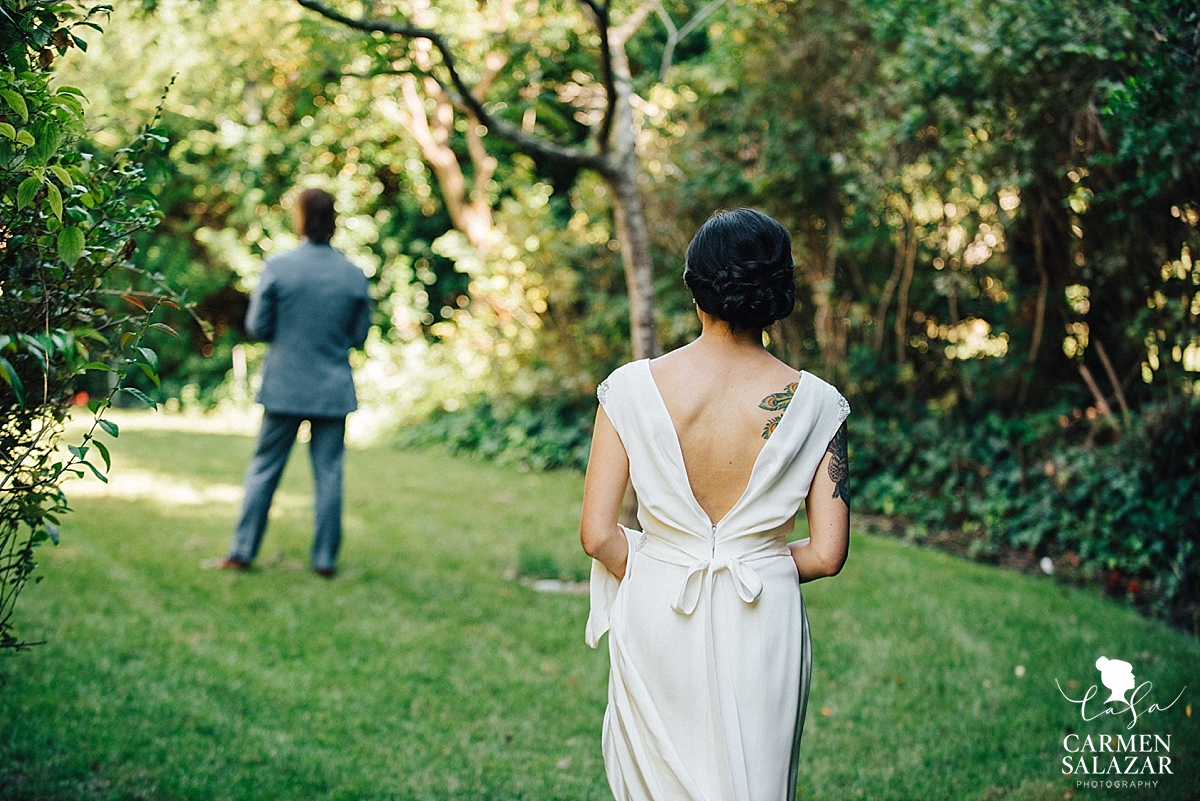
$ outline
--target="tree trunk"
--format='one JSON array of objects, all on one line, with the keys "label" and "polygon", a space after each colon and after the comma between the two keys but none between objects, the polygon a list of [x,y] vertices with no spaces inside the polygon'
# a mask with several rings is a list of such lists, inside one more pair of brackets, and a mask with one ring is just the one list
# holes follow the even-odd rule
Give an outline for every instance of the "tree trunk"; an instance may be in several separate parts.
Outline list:
[{"label": "tree trunk", "polygon": [[1036,362],[1043,335],[1049,280],[1044,257],[1044,243],[1042,231],[1042,219],[1039,215],[1034,217],[1034,257],[1039,276],[1039,283],[1034,312],[1034,323],[1028,359],[1031,366]]},{"label": "tree trunk", "polygon": [[897,314],[895,323],[896,345],[896,362],[898,366],[903,366],[906,360],[907,338],[906,328],[909,311],[908,299],[915,266],[916,248],[916,233],[915,228],[910,221],[907,226],[908,234],[907,238],[908,244],[905,257],[905,265],[900,284],[899,291]]},{"label": "tree trunk", "polygon": [[886,316],[894,293],[899,283],[904,266],[907,250],[906,229],[902,228],[897,231],[897,238],[893,270],[882,291],[874,319],[874,337],[873,348],[877,354],[881,351],[885,334]]},{"label": "tree trunk", "polygon": [[[478,122],[471,114],[467,115],[470,124],[467,134],[469,155],[472,163],[474,177],[470,188],[456,154],[450,144],[455,112],[453,104],[432,78],[424,78],[424,86],[419,90],[415,76],[405,74],[401,79],[401,94],[407,114],[401,123],[417,143],[436,180],[453,226],[465,236],[474,248],[483,249],[493,225],[492,209],[486,191],[486,184],[495,172],[497,162],[483,148],[476,130]],[[431,115],[425,105],[427,99],[434,99],[435,105]]]},{"label": "tree trunk", "polygon": [[805,237],[808,253],[801,258],[804,272],[804,281],[808,286],[813,306],[813,326],[826,380],[834,380],[842,372],[846,350],[847,330],[844,315],[847,304],[844,299],[835,300],[834,292],[837,257],[841,244],[842,233],[839,222],[831,217],[827,222],[824,235],[813,229],[808,230]]},{"label": "tree trunk", "polygon": [[653,275],[649,233],[646,224],[643,202],[637,182],[640,166],[636,146],[638,133],[633,116],[633,84],[627,56],[624,48],[626,33],[613,31],[609,36],[613,83],[611,149],[608,155],[604,176],[613,194],[614,221],[625,270],[630,312],[631,341],[634,359],[653,358],[661,353],[657,329]]},{"label": "tree trunk", "polygon": [[617,236],[624,265],[629,303],[632,350],[635,359],[652,358],[660,354],[661,346],[658,338],[655,310],[655,297],[649,237],[645,219],[643,202],[637,185],[635,169],[621,169],[608,176],[608,182],[613,194],[613,206]]}]

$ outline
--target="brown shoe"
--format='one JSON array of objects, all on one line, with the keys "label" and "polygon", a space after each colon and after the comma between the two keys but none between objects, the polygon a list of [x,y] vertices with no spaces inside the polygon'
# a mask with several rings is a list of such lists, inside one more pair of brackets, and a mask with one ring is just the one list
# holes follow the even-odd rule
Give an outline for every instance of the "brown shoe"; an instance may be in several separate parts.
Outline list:
[{"label": "brown shoe", "polygon": [[203,569],[246,571],[250,569],[251,564],[228,556],[223,556],[205,560],[200,564]]},{"label": "brown shoe", "polygon": [[331,579],[335,577],[337,572],[336,567],[330,567],[328,568],[314,568],[314,572],[320,576],[327,579]]}]

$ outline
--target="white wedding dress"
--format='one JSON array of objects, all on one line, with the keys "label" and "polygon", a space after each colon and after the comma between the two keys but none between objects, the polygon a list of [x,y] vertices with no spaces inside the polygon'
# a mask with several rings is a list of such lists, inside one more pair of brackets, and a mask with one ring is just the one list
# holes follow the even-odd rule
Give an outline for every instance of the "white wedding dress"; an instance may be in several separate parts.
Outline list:
[{"label": "white wedding dress", "polygon": [[675,428],[652,377],[647,359],[619,367],[599,388],[598,397],[627,450],[642,532],[624,529],[631,546],[624,579],[619,580],[600,563],[593,561],[586,641],[593,648],[608,631],[611,667],[602,741],[607,777],[616,801],[791,801],[795,796],[797,761],[811,670],[809,630],[797,574],[784,534],[807,494],[817,468],[850,408],[838,391],[812,374],[803,373],[787,409],[756,460],[743,495],[721,520],[712,523],[692,494]]}]

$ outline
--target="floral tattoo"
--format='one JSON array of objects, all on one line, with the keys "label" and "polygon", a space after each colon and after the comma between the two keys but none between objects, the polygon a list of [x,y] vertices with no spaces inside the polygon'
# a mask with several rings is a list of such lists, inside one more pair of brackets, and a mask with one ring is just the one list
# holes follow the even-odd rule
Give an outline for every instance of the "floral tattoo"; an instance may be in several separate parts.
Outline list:
[{"label": "floral tattoo", "polygon": [[828,468],[828,475],[835,485],[832,498],[841,498],[848,508],[850,504],[850,496],[848,488],[848,480],[849,476],[847,430],[844,421],[835,436],[830,442],[826,452],[832,455]]},{"label": "floral tattoo", "polygon": [[759,404],[760,408],[770,411],[776,411],[779,413],[769,420],[764,427],[761,435],[764,440],[768,439],[778,426],[798,386],[798,382],[793,382],[787,386],[785,390],[768,395]]}]

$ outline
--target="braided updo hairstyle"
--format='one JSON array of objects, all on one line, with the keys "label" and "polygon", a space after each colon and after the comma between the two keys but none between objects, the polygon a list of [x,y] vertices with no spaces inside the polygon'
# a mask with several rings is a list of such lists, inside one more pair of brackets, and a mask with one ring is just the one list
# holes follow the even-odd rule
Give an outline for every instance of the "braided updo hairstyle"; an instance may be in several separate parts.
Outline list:
[{"label": "braided updo hairstyle", "polygon": [[790,235],[780,222],[748,207],[715,213],[699,230],[686,250],[684,280],[701,310],[728,323],[732,329],[747,331],[760,330],[791,314],[796,300]]}]

